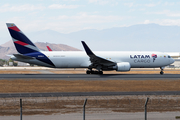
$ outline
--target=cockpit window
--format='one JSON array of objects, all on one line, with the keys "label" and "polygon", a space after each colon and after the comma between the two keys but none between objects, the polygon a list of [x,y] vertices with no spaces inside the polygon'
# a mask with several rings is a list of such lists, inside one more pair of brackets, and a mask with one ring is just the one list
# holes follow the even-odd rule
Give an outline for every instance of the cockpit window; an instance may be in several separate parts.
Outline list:
[{"label": "cockpit window", "polygon": [[171,56],[168,56],[168,58],[171,58]]}]

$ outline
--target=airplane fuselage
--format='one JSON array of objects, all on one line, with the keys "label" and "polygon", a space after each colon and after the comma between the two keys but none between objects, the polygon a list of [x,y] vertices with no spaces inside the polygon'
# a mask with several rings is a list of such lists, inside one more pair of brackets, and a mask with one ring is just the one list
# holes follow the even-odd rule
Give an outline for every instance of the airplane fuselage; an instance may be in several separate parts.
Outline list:
[{"label": "airplane fuselage", "polygon": [[[98,56],[100,56],[110,61],[117,63],[125,62],[129,62],[131,66],[131,68],[148,68],[163,67],[168,65],[174,62],[174,61],[170,56],[165,53],[159,52],[153,52],[149,51],[145,52],[127,51],[94,51],[94,53]],[[38,53],[35,57],[33,54],[34,59],[26,61],[26,59],[19,59],[15,57],[13,57],[11,58],[18,61],[27,62],[33,64],[50,67],[59,68],[88,68],[89,64],[90,66],[91,64],[90,60],[85,51],[55,51],[51,52],[47,51],[41,51],[42,54],[40,56]],[[53,64],[54,65],[46,63],[45,62],[48,58]],[[42,59],[43,60],[45,61],[42,62]]]}]

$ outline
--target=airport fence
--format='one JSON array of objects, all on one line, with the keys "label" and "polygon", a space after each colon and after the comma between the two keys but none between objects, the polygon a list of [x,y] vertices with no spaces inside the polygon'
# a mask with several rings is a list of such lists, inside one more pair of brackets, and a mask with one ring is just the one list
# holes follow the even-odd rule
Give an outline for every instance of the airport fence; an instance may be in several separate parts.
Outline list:
[{"label": "airport fence", "polygon": [[174,96],[168,95],[170,96],[157,96],[154,95],[150,96],[87,96],[65,97],[31,97],[17,98],[19,97],[13,98],[0,98],[0,115],[19,115],[20,113],[20,99],[22,99],[22,107],[23,115],[35,115],[37,114],[48,115],[56,113],[66,114],[67,113],[83,113],[83,107],[85,99],[87,98],[86,108],[86,112],[100,112],[98,111],[105,112],[144,112],[145,103],[147,99],[147,97],[149,97],[149,100],[147,106],[147,111],[150,112],[154,112],[175,111],[180,111],[180,96],[176,95]]}]

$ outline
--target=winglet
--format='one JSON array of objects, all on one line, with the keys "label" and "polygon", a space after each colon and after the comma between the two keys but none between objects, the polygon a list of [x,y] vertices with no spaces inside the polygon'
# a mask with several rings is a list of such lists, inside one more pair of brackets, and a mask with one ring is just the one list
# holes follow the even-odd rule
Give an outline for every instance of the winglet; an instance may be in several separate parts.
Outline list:
[{"label": "winglet", "polygon": [[90,55],[94,55],[94,54],[84,41],[81,41],[86,52],[88,56]]}]

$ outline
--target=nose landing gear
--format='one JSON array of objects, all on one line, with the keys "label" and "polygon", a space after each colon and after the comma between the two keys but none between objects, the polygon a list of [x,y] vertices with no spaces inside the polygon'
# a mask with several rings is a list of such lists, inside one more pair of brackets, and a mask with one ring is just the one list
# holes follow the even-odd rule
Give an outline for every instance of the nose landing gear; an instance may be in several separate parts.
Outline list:
[{"label": "nose landing gear", "polygon": [[164,67],[160,67],[161,70],[160,73],[162,76],[164,74],[163,69],[164,71]]}]

